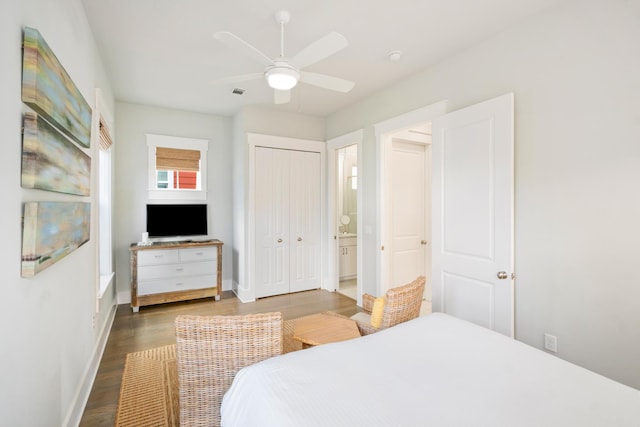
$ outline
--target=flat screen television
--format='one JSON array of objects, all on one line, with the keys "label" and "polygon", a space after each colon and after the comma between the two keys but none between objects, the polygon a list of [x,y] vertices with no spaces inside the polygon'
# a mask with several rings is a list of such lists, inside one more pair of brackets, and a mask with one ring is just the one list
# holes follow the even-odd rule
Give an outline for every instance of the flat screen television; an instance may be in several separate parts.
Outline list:
[{"label": "flat screen television", "polygon": [[151,238],[169,238],[195,236],[204,236],[208,235],[207,204],[147,204],[146,211],[146,230]]}]

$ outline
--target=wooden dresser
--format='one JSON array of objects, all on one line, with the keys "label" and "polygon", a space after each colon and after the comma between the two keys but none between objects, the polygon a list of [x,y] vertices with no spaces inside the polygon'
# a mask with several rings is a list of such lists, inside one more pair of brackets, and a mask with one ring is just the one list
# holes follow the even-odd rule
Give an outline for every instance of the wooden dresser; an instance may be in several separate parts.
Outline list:
[{"label": "wooden dresser", "polygon": [[222,290],[221,268],[222,264],[222,242],[218,240],[208,240],[206,241],[172,242],[160,242],[147,246],[139,246],[135,244],[130,245],[131,275],[131,307],[134,312],[138,312],[140,306],[150,305],[208,297],[214,297],[219,301]]}]

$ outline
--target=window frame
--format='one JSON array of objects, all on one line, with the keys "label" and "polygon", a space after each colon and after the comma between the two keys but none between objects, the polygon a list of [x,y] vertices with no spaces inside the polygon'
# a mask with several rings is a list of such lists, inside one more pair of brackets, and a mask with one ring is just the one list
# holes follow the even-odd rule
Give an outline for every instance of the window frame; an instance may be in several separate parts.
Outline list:
[{"label": "window frame", "polygon": [[[208,140],[202,139],[170,136],[153,134],[146,134],[148,150],[148,198],[151,200],[206,200],[207,194],[207,162]],[[180,149],[188,149],[200,151],[200,189],[172,189],[174,188],[159,189],[157,187],[156,152],[156,147],[162,147]]]},{"label": "window frame", "polygon": [[112,201],[113,197],[112,188],[112,164],[113,158],[111,149],[107,150],[98,149],[99,175],[99,181],[98,210],[99,222],[98,226],[99,240],[99,277],[98,298],[102,298],[111,282],[113,278],[114,274],[112,255]]},{"label": "window frame", "polygon": [[[114,173],[113,168],[115,143],[114,126],[114,121],[105,102],[100,88],[95,88],[95,109],[93,115],[91,150],[93,154],[92,171],[94,182],[92,190],[92,234],[96,237],[97,243],[95,247],[96,253],[96,304],[95,308],[96,314],[100,312],[101,300],[114,282],[115,272],[113,247],[113,183]],[[106,128],[106,132],[110,143],[108,147],[103,147],[102,140],[103,133],[101,129],[102,123]]]}]

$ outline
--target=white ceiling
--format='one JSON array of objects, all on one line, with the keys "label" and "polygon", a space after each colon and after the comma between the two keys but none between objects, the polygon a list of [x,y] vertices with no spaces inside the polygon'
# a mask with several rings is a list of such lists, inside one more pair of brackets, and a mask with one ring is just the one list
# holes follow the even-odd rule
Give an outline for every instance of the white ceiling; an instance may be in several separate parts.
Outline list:
[{"label": "white ceiling", "polygon": [[[293,91],[291,104],[273,107],[281,110],[321,116],[326,116],[503,30],[568,0],[372,0],[366,1],[330,0],[82,0],[117,100],[134,103],[231,116],[244,105],[258,104],[272,105],[273,94],[264,80],[213,86],[210,81],[230,76],[262,71],[262,66],[242,51],[234,51],[212,38],[213,33],[225,30],[234,33],[271,57],[279,56],[279,27],[274,18],[275,11],[286,9],[292,13],[291,22],[285,27],[285,54],[290,57],[312,42],[333,30],[343,34],[350,43],[346,49],[304,70],[328,74],[356,82],[351,93],[342,94],[300,83]],[[387,60],[388,53],[395,50],[403,51],[401,61],[393,63]],[[240,96],[230,93],[235,86],[245,89],[245,94]]]}]

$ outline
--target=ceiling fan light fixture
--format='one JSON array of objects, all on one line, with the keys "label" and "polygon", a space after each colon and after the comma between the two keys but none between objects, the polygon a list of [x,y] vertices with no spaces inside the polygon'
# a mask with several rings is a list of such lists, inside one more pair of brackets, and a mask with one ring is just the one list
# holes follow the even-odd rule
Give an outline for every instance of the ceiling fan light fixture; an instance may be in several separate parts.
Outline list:
[{"label": "ceiling fan light fixture", "polygon": [[274,89],[281,90],[289,90],[296,86],[299,78],[299,72],[293,68],[288,66],[275,66],[270,68],[264,73],[269,86]]}]

